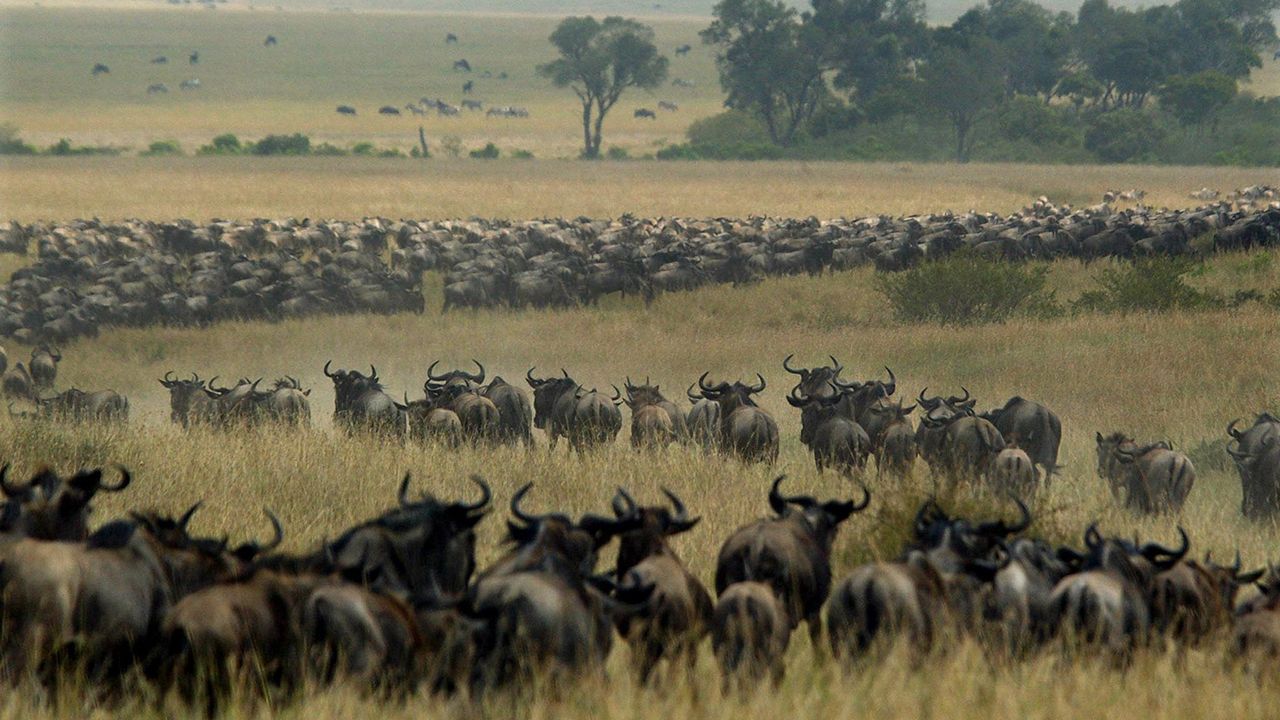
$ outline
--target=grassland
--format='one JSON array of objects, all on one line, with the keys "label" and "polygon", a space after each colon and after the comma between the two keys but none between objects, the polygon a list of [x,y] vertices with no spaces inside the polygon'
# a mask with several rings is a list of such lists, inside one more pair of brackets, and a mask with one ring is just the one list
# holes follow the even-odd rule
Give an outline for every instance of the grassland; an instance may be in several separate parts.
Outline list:
[{"label": "grassland", "polygon": [[[136,415],[129,430],[59,429],[0,420],[0,454],[21,472],[48,460],[62,467],[121,461],[137,471],[134,488],[102,502],[99,521],[138,505],[176,510],[204,498],[196,529],[240,537],[267,532],[257,507],[275,508],[289,530],[288,548],[303,547],[391,503],[396,482],[405,469],[414,471],[418,488],[448,495],[466,492],[465,475],[479,471],[495,485],[501,506],[520,483],[534,481],[533,507],[603,511],[615,485],[624,484],[643,499],[655,499],[663,483],[678,491],[705,520],[677,546],[695,572],[710,582],[717,546],[735,527],[765,512],[764,492],[773,473],[787,472],[794,486],[830,496],[851,493],[847,482],[816,474],[798,442],[798,417],[782,400],[789,379],[778,363],[790,351],[805,361],[836,353],[854,376],[873,376],[890,364],[908,398],[927,386],[942,392],[968,387],[986,408],[1017,392],[1044,401],[1063,417],[1065,474],[1034,502],[1038,532],[1067,541],[1095,518],[1109,531],[1170,539],[1178,523],[1189,529],[1196,553],[1241,550],[1250,565],[1276,556],[1280,530],[1240,519],[1238,482],[1218,448],[1200,449],[1201,442],[1221,439],[1226,421],[1275,404],[1280,342],[1274,311],[1254,305],[1237,311],[1169,316],[1085,316],[963,329],[893,325],[865,270],[817,279],[774,279],[749,289],[716,288],[660,298],[651,308],[619,301],[594,310],[513,313],[501,311],[381,318],[347,317],[282,324],[227,324],[207,330],[120,330],[66,348],[60,385],[115,388],[129,395]],[[674,397],[705,368],[724,378],[762,371],[771,383],[761,400],[782,424],[783,452],[777,468],[748,467],[678,448],[651,454],[634,454],[624,444],[582,459],[544,448],[447,451],[337,436],[328,425],[332,394],[320,368],[330,357],[340,366],[376,365],[392,391],[417,387],[431,359],[461,364],[474,356],[513,381],[530,365],[569,369],[583,382],[597,387],[648,374]],[[814,659],[805,639],[796,636],[784,687],[741,704],[720,701],[708,653],[695,686],[642,691],[631,684],[621,648],[610,659],[611,682],[522,706],[515,714],[534,718],[767,717],[799,712],[814,716],[1028,718],[1085,715],[1103,718],[1267,717],[1274,691],[1222,667],[1218,642],[1193,652],[1182,667],[1165,655],[1145,656],[1125,675],[1100,662],[1070,667],[1051,655],[1012,667],[988,664],[978,649],[965,643],[916,671],[896,655],[848,678]],[[306,432],[181,433],[166,424],[166,394],[154,380],[168,369],[234,376],[294,374],[311,388],[317,428]],[[1201,461],[1200,479],[1181,515],[1142,520],[1117,509],[1093,469],[1092,432],[1117,429],[1169,439]],[[836,544],[836,575],[869,558],[891,556],[899,549],[906,513],[934,484],[923,469],[901,486],[872,479],[874,509],[850,522]],[[404,706],[374,707],[351,691],[313,696],[284,715],[324,718],[375,712],[381,716],[469,715],[467,708],[416,697]],[[1214,259],[1194,281],[1208,288],[1269,290],[1280,285],[1280,256],[1268,253]],[[1101,268],[1063,262],[1052,269],[1051,284],[1065,300],[1089,288]],[[949,499],[974,513],[1004,511],[1000,500],[963,491]],[[12,694],[0,703],[0,716],[25,716],[53,712]],[[497,555],[501,513],[481,526],[481,562]]]}]

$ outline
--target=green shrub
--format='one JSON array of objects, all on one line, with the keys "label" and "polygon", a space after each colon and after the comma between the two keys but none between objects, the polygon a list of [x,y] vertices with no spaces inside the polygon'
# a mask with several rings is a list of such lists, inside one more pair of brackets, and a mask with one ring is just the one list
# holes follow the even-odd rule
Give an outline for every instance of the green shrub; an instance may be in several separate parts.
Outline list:
[{"label": "green shrub", "polygon": [[170,140],[152,142],[147,149],[140,154],[143,156],[167,156],[182,155],[181,147],[177,141]]},{"label": "green shrub", "polygon": [[1048,267],[1040,265],[1023,265],[991,260],[966,253],[959,253],[943,259],[926,263],[903,272],[876,274],[874,286],[889,302],[896,320],[907,322],[934,322],[953,325],[962,325],[1005,321],[1017,315],[1050,316],[1060,312],[1053,292],[1046,289]]},{"label": "green shrub", "polygon": [[358,156],[373,156],[376,147],[370,142],[360,142],[353,145],[351,149],[351,154]]},{"label": "green shrub", "polygon": [[347,150],[341,147],[325,142],[316,146],[311,150],[311,154],[317,156],[345,156],[350,154]]},{"label": "green shrub", "polygon": [[1118,312],[1124,313],[1223,308],[1229,303],[1220,296],[1196,289],[1187,283],[1184,276],[1198,270],[1202,265],[1185,258],[1151,258],[1139,260],[1130,265],[1105,269],[1097,280],[1099,289],[1084,293],[1072,306],[1078,311]]},{"label": "green shrub", "polygon": [[1150,114],[1135,109],[1120,109],[1098,115],[1093,121],[1085,136],[1085,147],[1105,162],[1125,162],[1147,158],[1164,139],[1165,133]]},{"label": "green shrub", "polygon": [[298,132],[291,135],[268,135],[251,145],[251,154],[264,156],[277,155],[308,155],[310,151],[310,138]]},{"label": "green shrub", "polygon": [[447,135],[442,137],[440,142],[441,148],[448,156],[456,158],[460,157],[463,149],[461,139],[457,136],[451,135]]},{"label": "green shrub", "polygon": [[512,151],[511,157],[515,159],[534,159],[534,155],[531,151],[520,149]]},{"label": "green shrub", "polygon": [[394,148],[385,148],[376,152],[376,156],[382,158],[401,158],[406,157],[405,154],[398,149]]},{"label": "green shrub", "polygon": [[19,136],[19,131],[16,126],[9,124],[0,124],[0,155],[33,155],[38,152],[35,147],[23,141]]},{"label": "green shrub", "polygon": [[497,159],[500,155],[500,151],[494,143],[488,142],[483,148],[470,151],[469,156],[474,159]]},{"label": "green shrub", "polygon": [[606,157],[611,160],[625,160],[629,159],[629,152],[624,148],[616,146],[611,146],[606,153]]},{"label": "green shrub", "polygon": [[231,133],[226,133],[213,138],[210,144],[201,146],[196,152],[200,155],[235,155],[243,152],[244,148],[237,136]]},{"label": "green shrub", "polygon": [[59,156],[117,155],[125,149],[111,146],[73,146],[68,138],[62,138],[58,142],[46,149],[45,154]]}]

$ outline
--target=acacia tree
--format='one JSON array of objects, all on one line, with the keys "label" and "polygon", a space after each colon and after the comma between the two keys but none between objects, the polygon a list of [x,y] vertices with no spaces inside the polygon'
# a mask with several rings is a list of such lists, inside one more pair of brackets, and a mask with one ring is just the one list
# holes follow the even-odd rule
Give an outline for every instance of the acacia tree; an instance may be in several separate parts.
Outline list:
[{"label": "acacia tree", "polygon": [[939,43],[930,55],[922,71],[923,87],[926,104],[947,118],[951,123],[956,138],[956,160],[963,163],[968,161],[972,153],[975,127],[982,116],[997,105],[1003,93],[1003,86],[993,44],[985,38],[972,38],[965,42]]},{"label": "acacia tree", "polygon": [[556,60],[538,67],[538,72],[551,80],[558,87],[570,87],[581,101],[584,144],[583,158],[596,158],[600,154],[602,126],[605,117],[628,87],[655,88],[666,79],[669,59],[660,55],[654,42],[652,28],[633,20],[612,16],[601,21],[588,17],[565,17],[549,38],[561,55]]}]

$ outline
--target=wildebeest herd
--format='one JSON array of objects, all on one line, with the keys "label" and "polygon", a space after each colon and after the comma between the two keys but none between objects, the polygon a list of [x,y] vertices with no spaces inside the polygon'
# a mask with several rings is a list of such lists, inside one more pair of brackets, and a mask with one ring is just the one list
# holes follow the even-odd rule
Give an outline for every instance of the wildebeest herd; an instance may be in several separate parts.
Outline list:
[{"label": "wildebeest herd", "polygon": [[[285,701],[303,687],[348,682],[390,698],[420,691],[481,699],[550,679],[562,687],[580,678],[602,677],[610,650],[620,640],[628,644],[639,683],[662,684],[691,672],[708,636],[727,693],[782,679],[791,633],[804,621],[817,657],[829,653],[850,670],[896,644],[920,655],[967,636],[1001,657],[1016,659],[1056,647],[1123,663],[1144,649],[1193,646],[1215,633],[1230,633],[1229,655],[1270,668],[1280,654],[1280,573],[1245,572],[1238,555],[1231,566],[1191,559],[1185,531],[1175,547],[1105,534],[1093,523],[1083,533],[1083,547],[1052,544],[1029,533],[1034,517],[1020,499],[1018,520],[955,517],[932,498],[919,506],[897,559],[862,564],[835,578],[831,555],[837,531],[873,502],[865,487],[857,501],[784,494],[779,476],[767,492],[769,514],[734,531],[721,545],[714,577],[715,598],[675,552],[669,538],[693,530],[700,520],[671,489],[659,505],[642,505],[620,487],[607,514],[535,513],[526,507],[532,484],[521,486],[510,499],[506,554],[477,572],[475,528],[491,510],[492,490],[473,475],[479,499],[454,501],[412,494],[406,473],[395,506],[299,553],[279,551],[285,528],[268,509],[272,540],[231,545],[226,537],[193,536],[188,526],[200,503],[176,517],[139,510],[90,530],[87,519],[96,493],[125,491],[132,479],[127,469],[113,485],[104,481],[105,469],[83,470],[67,478],[43,469],[22,485],[8,480],[0,469],[0,602],[0,670],[10,683],[25,678],[51,685],[73,671],[108,702],[143,682],[157,693],[217,713],[236,691]],[[614,537],[619,541],[614,570],[601,573],[595,567]],[[1236,606],[1238,589],[1260,580],[1259,594]]]},{"label": "wildebeest herd", "polygon": [[1091,260],[1159,255],[1180,256],[1274,245],[1280,238],[1280,209],[1222,202],[1192,210],[1110,209],[1071,210],[1043,202],[1011,216],[975,213],[863,218],[854,220],[780,219],[561,219],[518,222],[500,220],[396,221],[374,218],[351,222],[293,219],[214,223],[79,220],[65,224],[0,225],[0,248],[24,253],[34,241],[40,259],[17,271],[0,293],[0,335],[24,342],[62,342],[112,326],[207,324],[230,319],[284,319],[336,313],[422,311],[422,275],[431,270],[444,275],[443,309],[486,307],[569,307],[592,303],[615,292],[651,299],[658,293],[692,289],[712,283],[748,283],[767,276],[827,272],[869,265],[890,272],[963,250],[1010,261],[1075,257]]}]

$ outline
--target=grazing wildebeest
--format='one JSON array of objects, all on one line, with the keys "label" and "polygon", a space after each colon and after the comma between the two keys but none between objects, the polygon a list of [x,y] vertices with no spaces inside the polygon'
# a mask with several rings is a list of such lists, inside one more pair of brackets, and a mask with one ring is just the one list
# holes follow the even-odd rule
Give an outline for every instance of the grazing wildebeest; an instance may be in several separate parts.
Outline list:
[{"label": "grazing wildebeest", "polygon": [[1002,407],[979,415],[994,425],[1006,440],[1016,439],[1018,444],[1047,477],[1058,471],[1057,457],[1062,435],[1061,423],[1058,417],[1044,405],[1015,395]]},{"label": "grazing wildebeest", "polygon": [[30,374],[35,388],[40,389],[47,389],[53,387],[57,374],[57,365],[63,359],[59,350],[53,350],[43,344],[32,350],[29,365]]},{"label": "grazing wildebeest", "polygon": [[865,509],[870,503],[870,492],[863,486],[864,499],[859,503],[834,500],[821,503],[811,496],[782,496],[779,487],[785,476],[777,476],[768,494],[769,505],[777,516],[758,520],[737,530],[724,543],[718,556],[715,583],[718,595],[732,584],[747,581],[761,582],[771,587],[786,609],[789,627],[794,629],[802,620],[807,623],[815,645],[821,629],[819,614],[831,584],[830,552],[838,527],[854,513]]},{"label": "grazing wildebeest", "polygon": [[128,399],[111,390],[88,392],[73,388],[51,398],[34,398],[42,416],[55,420],[78,421],[123,422],[128,419],[129,409]]},{"label": "grazing wildebeest", "polygon": [[401,114],[399,109],[393,106],[385,105],[379,108],[378,113],[384,115],[399,115]]},{"label": "grazing wildebeest", "polygon": [[194,65],[199,63],[199,51],[192,51],[189,56],[189,64]]},{"label": "grazing wildebeest", "polygon": [[474,80],[468,80],[463,84],[462,89],[463,94],[471,94],[474,87]]},{"label": "grazing wildebeest", "polygon": [[336,113],[353,116],[357,115],[357,111],[354,107],[347,105],[339,105],[336,109]]},{"label": "grazing wildebeest", "polygon": [[737,382],[731,384],[722,382],[715,386],[707,385],[706,378],[709,373],[704,372],[698,382],[703,397],[718,403],[720,407],[719,447],[746,462],[765,462],[769,464],[776,462],[779,449],[779,438],[777,424],[767,412],[757,406],[751,396],[763,391],[767,385],[764,378],[757,373],[758,384],[750,386]]},{"label": "grazing wildebeest", "polygon": [[1181,510],[1196,480],[1196,471],[1190,460],[1183,453],[1172,450],[1167,442],[1161,441],[1140,447],[1130,438],[1121,433],[1114,433],[1105,437],[1096,432],[1096,438],[1099,474],[1107,481],[1117,499],[1123,498],[1126,506],[1141,513],[1148,514]]},{"label": "grazing wildebeest", "polygon": [[554,449],[559,437],[566,437],[572,448],[580,453],[599,447],[613,440],[621,429],[622,421],[617,405],[621,403],[621,393],[615,389],[615,398],[609,399],[594,389],[589,391],[578,384],[562,368],[562,377],[534,378],[531,367],[525,376],[534,391],[534,424],[548,433],[550,448]]},{"label": "grazing wildebeest", "polygon": [[712,613],[711,598],[702,583],[690,572],[669,544],[668,538],[689,531],[700,521],[699,517],[690,518],[684,504],[674,492],[662,488],[672,508],[653,506],[638,507],[630,495],[620,488],[613,504],[614,515],[620,520],[638,516],[639,527],[618,535],[619,549],[615,574],[620,585],[630,587],[653,586],[653,592],[648,603],[635,613],[620,614],[614,618],[619,632],[632,645],[635,664],[641,683],[647,682],[657,665],[664,659],[670,660],[672,671],[682,660],[691,674],[696,664],[698,645],[709,629]]},{"label": "grazing wildebeest", "polygon": [[682,56],[686,55],[691,51],[692,47],[690,44],[684,44],[679,46],[675,50],[675,54],[678,56]]},{"label": "grazing wildebeest", "polygon": [[465,99],[461,101],[461,108],[474,111],[479,111],[483,109],[483,101]]},{"label": "grazing wildebeest", "polygon": [[656,119],[657,115],[652,109],[644,108],[637,108],[633,114],[636,119]]},{"label": "grazing wildebeest", "polygon": [[334,423],[347,431],[364,430],[393,435],[403,435],[407,429],[407,418],[394,400],[384,392],[377,375],[376,369],[371,365],[371,374],[366,376],[354,370],[340,370],[330,373],[329,368],[330,362],[326,362],[323,370],[325,375],[333,381],[335,393]]},{"label": "grazing wildebeest", "polygon": [[458,36],[454,33],[450,32],[446,34],[445,40],[446,44],[457,44],[459,41]]},{"label": "grazing wildebeest", "polygon": [[[1248,518],[1261,518],[1280,512],[1280,473],[1280,467],[1274,468],[1265,463],[1260,464],[1259,459],[1245,460],[1249,458],[1260,458],[1266,445],[1275,437],[1280,437],[1280,420],[1264,411],[1256,417],[1253,425],[1245,431],[1236,430],[1235,426],[1240,420],[1233,420],[1226,430],[1231,439],[1228,445],[1241,480],[1242,492],[1242,514]],[[1267,470],[1267,472],[1255,472],[1255,468],[1259,470]]]},{"label": "grazing wildebeest", "polygon": [[673,112],[678,111],[678,106],[676,103],[663,100],[664,101],[659,101],[658,105],[659,109],[664,111]]},{"label": "grazing wildebeest", "polygon": [[455,71],[471,72],[472,69],[470,63],[465,59],[460,59],[453,62],[452,68]]},{"label": "grazing wildebeest", "polygon": [[264,41],[264,47],[269,47],[277,45],[278,43],[276,36],[272,35],[268,35]]},{"label": "grazing wildebeest", "polygon": [[169,92],[167,85],[163,83],[156,83],[148,86],[146,90],[147,94],[163,94]]},{"label": "grazing wildebeest", "polygon": [[168,60],[167,56],[158,56],[150,60],[151,64],[167,64]]},{"label": "grazing wildebeest", "polygon": [[103,74],[110,74],[110,68],[106,64],[100,63],[96,63],[92,69],[92,75],[96,77]]},{"label": "grazing wildebeest", "polygon": [[712,627],[712,648],[722,674],[722,691],[726,694],[736,689],[746,693],[755,690],[767,676],[775,687],[782,682],[785,672],[785,655],[793,628],[786,607],[770,585],[753,581],[739,581],[721,591],[713,612]]}]

